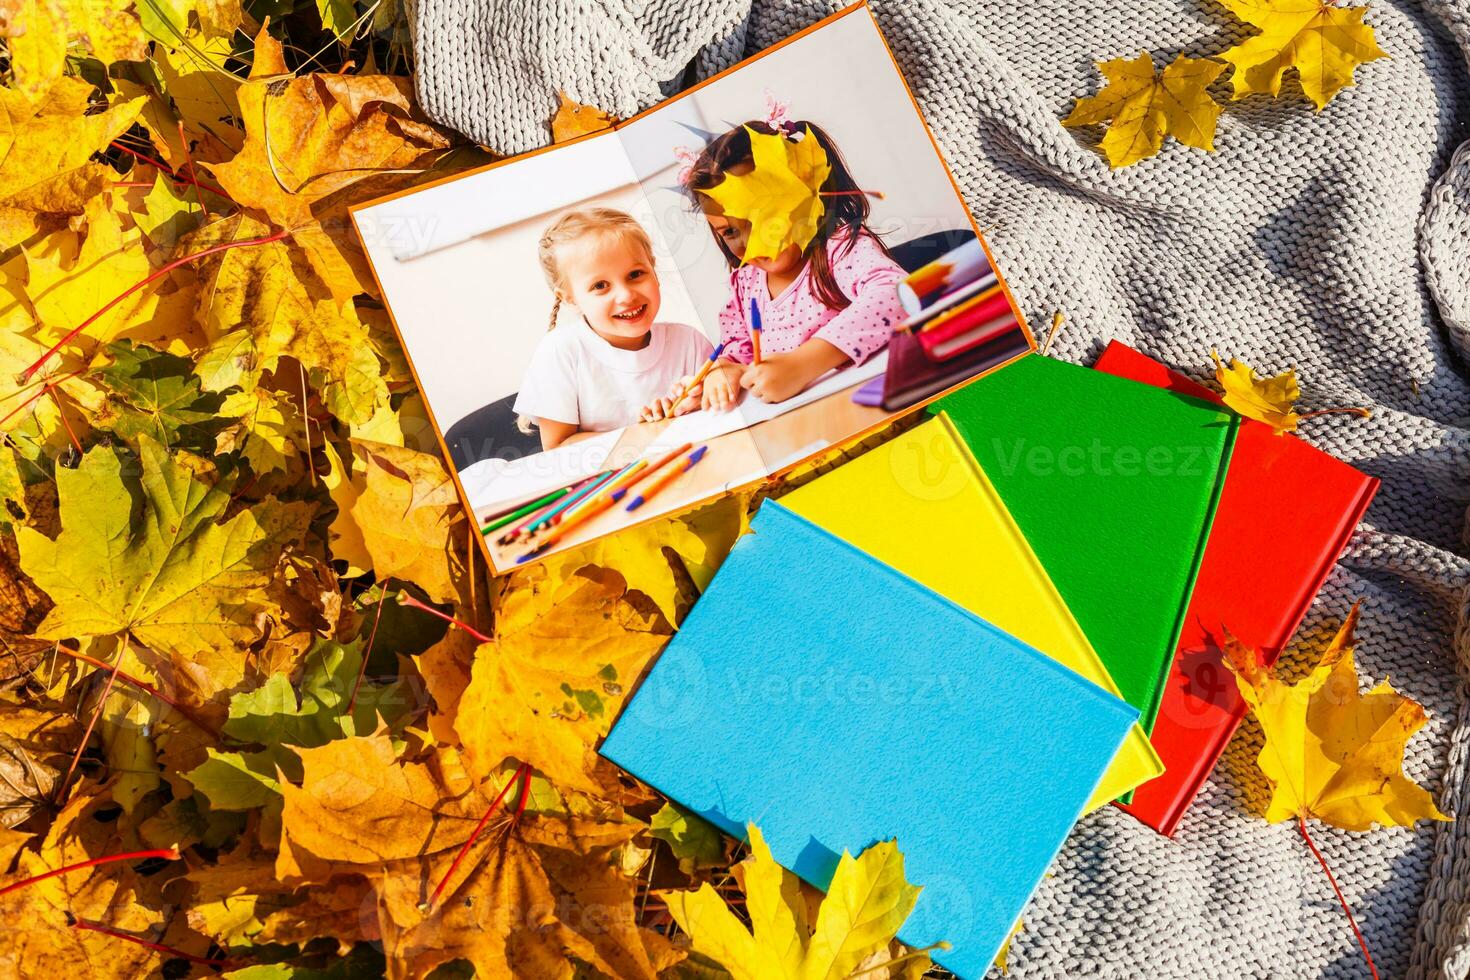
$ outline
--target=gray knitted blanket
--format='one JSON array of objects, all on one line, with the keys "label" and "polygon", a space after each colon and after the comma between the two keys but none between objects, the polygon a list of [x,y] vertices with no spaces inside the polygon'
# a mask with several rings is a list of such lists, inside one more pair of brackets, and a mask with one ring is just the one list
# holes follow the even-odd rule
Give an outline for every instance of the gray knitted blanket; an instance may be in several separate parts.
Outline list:
[{"label": "gray knitted blanket", "polygon": [[[1114,337],[1200,377],[1213,347],[1271,373],[1296,364],[1309,406],[1371,405],[1374,417],[1326,416],[1307,423],[1305,438],[1384,481],[1381,492],[1308,618],[1298,658],[1314,658],[1355,597],[1366,597],[1357,661],[1363,674],[1391,680],[1430,710],[1430,724],[1411,744],[1406,768],[1461,822],[1354,834],[1322,828],[1315,834],[1358,916],[1384,977],[1470,977],[1470,628],[1465,514],[1470,485],[1470,142],[1470,73],[1470,0],[1374,0],[1368,19],[1389,56],[1358,69],[1357,82],[1317,114],[1304,98],[1243,100],[1222,115],[1213,155],[1169,143],[1158,157],[1117,173],[1058,119],[1101,83],[1093,61],[1151,51],[1157,61],[1217,53],[1251,32],[1211,0],[1143,0],[1122,6],[1097,0],[892,0],[873,8],[1007,279],[1035,325],[1068,315],[1052,353],[1086,364]],[[1013,977],[1363,977],[1367,971],[1329,886],[1291,824],[1269,826],[1258,816],[1268,789],[1254,764],[1262,734],[1249,720],[1173,841],[1110,808],[1081,822],[1031,904],[1010,958]],[[558,90],[625,117],[837,10],[823,0],[420,0],[414,15],[419,96],[430,115],[505,154],[544,145]]]}]

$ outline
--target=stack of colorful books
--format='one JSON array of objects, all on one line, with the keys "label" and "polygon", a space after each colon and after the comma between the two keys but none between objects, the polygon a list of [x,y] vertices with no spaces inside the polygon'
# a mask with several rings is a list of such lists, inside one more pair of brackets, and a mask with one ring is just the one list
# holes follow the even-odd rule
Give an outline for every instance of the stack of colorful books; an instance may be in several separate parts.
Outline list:
[{"label": "stack of colorful books", "polygon": [[[931,403],[928,420],[776,500],[768,500],[628,704],[601,749],[603,755],[734,836],[756,822],[780,863],[820,888],[829,882],[840,854],[897,837],[910,879],[925,888],[899,937],[914,947],[949,942],[933,959],[963,978],[983,975],[1077,820],[1110,801],[1162,834],[1173,834],[1245,711],[1218,651],[1226,629],[1273,660],[1292,635],[1374,493],[1378,482],[1296,439],[1226,410],[1213,393],[1116,342],[1093,369],[1028,355]],[[924,314],[951,297],[947,309],[976,311],[932,344],[984,345],[984,324],[993,322],[983,273],[960,287],[942,282],[904,294]]]}]

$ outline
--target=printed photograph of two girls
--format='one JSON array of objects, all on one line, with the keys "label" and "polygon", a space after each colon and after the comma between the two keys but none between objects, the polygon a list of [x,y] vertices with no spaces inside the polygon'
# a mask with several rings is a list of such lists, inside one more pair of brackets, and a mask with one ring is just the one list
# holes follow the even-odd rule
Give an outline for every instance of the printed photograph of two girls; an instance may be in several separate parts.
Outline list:
[{"label": "printed photograph of two girls", "polygon": [[758,482],[834,446],[851,440],[1034,348],[869,11],[858,6],[610,130],[358,208],[353,215],[420,387],[497,573]]}]

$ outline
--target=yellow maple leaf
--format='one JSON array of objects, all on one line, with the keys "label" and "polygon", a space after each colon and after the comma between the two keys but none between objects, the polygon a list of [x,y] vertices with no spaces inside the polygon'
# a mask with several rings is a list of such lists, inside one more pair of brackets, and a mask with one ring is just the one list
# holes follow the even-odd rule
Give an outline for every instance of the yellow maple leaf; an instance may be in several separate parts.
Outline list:
[{"label": "yellow maple leaf", "polygon": [[29,526],[18,531],[22,567],[56,604],[35,633],[56,640],[94,636],[128,636],[181,665],[206,673],[206,688],[227,689],[241,682],[245,666],[235,644],[247,644],[260,637],[259,613],[270,605],[264,590],[282,549],[302,537],[307,520],[306,504],[271,501],[220,520],[231,503],[229,486],[205,486],[149,436],[141,435],[137,459],[105,445],[90,449],[75,469],[58,468],[55,474],[62,528],[53,540]]},{"label": "yellow maple leaf", "polygon": [[492,771],[509,756],[528,763],[557,784],[594,794],[604,791],[598,775],[608,771],[593,747],[607,733],[623,699],[650,660],[668,639],[670,627],[646,601],[637,604],[620,573],[590,564],[570,575],[522,579],[518,588],[506,590],[497,609],[494,643],[482,645],[475,657],[470,679],[458,702],[454,726],[468,755],[480,772]]},{"label": "yellow maple leaf", "polygon": [[[0,955],[0,966],[7,977],[69,976],[80,977],[95,975],[100,962],[124,975],[145,975],[159,967],[162,959],[157,952],[129,943],[122,944],[102,933],[69,927],[69,921],[81,920],[137,935],[155,934],[165,916],[142,900],[147,880],[130,868],[109,868],[106,873],[70,872],[0,896],[0,913],[7,925],[6,943]],[[13,875],[0,877],[0,888],[26,878],[124,849],[115,835],[102,836],[95,828],[102,825],[96,814],[112,802],[106,795],[77,793],[57,815],[36,850],[20,850]],[[111,828],[127,822],[112,821],[105,826]]]},{"label": "yellow maple leaf", "polygon": [[[253,387],[260,372],[274,370],[283,354],[293,357],[307,370],[330,412],[347,422],[367,421],[388,397],[373,344],[351,305],[339,308],[298,250],[282,240],[221,251],[197,262],[202,326],[215,342],[229,342],[232,352],[223,362],[250,365],[249,378],[234,370],[215,376],[218,360],[207,356],[211,376],[204,378],[206,390],[219,390],[235,383]],[[214,221],[189,238],[186,250],[195,252],[221,243],[268,237],[272,229],[245,211]],[[239,326],[247,327],[249,339],[230,337]]]},{"label": "yellow maple leaf", "polygon": [[1100,145],[1112,168],[1124,167],[1159,153],[1166,135],[1192,147],[1212,151],[1217,119],[1221,109],[1206,89],[1225,68],[1215,61],[1179,56],[1160,72],[1156,72],[1151,55],[1145,51],[1133,60],[1114,59],[1097,64],[1108,84],[1096,95],[1079,99],[1070,114],[1062,121],[1065,126],[1093,125],[1111,121]]},{"label": "yellow maple leaf", "polygon": [[552,137],[554,143],[561,143],[585,135],[604,130],[613,125],[614,119],[608,114],[592,106],[579,103],[569,98],[565,92],[558,92],[560,103],[551,123]]},{"label": "yellow maple leaf", "polygon": [[1211,354],[1216,366],[1216,380],[1222,386],[1224,403],[1242,416],[1260,421],[1270,426],[1276,434],[1295,431],[1301,416],[1293,408],[1301,394],[1293,368],[1271,378],[1259,378],[1250,366],[1232,357],[1227,367],[1213,350]]},{"label": "yellow maple leaf", "polygon": [[1378,47],[1372,27],[1362,22],[1366,7],[1343,7],[1319,0],[1220,0],[1234,15],[1261,31],[1218,56],[1235,67],[1231,80],[1235,100],[1257,92],[1278,96],[1284,73],[1295,67],[1304,92],[1320,111],[1342,88],[1352,85],[1356,66],[1388,55]]},{"label": "yellow maple leaf", "polygon": [[[61,338],[153,272],[141,234],[123,210],[113,207],[112,194],[104,193],[91,198],[85,205],[85,227],[83,232],[58,232],[48,237],[43,247],[26,252],[28,280],[26,290],[43,331],[39,339],[50,341]],[[116,337],[133,335],[128,326],[148,321],[156,308],[161,288],[170,284],[166,279],[132,293],[93,322],[76,341],[89,350]]]},{"label": "yellow maple leaf", "polygon": [[[912,910],[921,889],[905,880],[902,855],[893,840],[875,843],[856,858],[844,850],[814,923],[810,923],[798,879],[775,862],[758,828],[753,823],[747,827],[752,856],[745,869],[746,904],[752,928],[743,926],[708,882],[695,891],[668,892],[663,896],[676,922],[691,938],[694,950],[718,962],[737,980],[823,980],[847,977],[864,961],[886,949]],[[883,964],[891,967],[898,959]]]},{"label": "yellow maple leaf", "polygon": [[351,517],[361,532],[363,544],[378,580],[394,578],[420,586],[434,602],[462,600],[465,570],[458,548],[462,541],[465,518],[455,487],[439,456],[390,445],[353,441],[354,450],[364,475],[361,491],[351,503]]},{"label": "yellow maple leaf", "polygon": [[1306,678],[1295,684],[1286,684],[1262,664],[1256,652],[1228,635],[1224,645],[1225,662],[1235,675],[1240,692],[1261,725],[1266,741],[1257,761],[1273,787],[1265,818],[1270,822],[1312,818],[1342,829],[1364,831],[1377,826],[1410,826],[1420,819],[1449,820],[1437,807],[1429,793],[1402,773],[1402,758],[1408,741],[1427,721],[1422,706],[1396,692],[1386,679],[1362,695],[1353,656],[1359,607],[1356,603],[1318,664]]},{"label": "yellow maple leaf", "polygon": [[826,154],[808,126],[800,140],[794,141],[780,134],[763,134],[747,128],[751,145],[753,168],[748,174],[727,174],[717,186],[699,191],[719,205],[726,216],[749,222],[751,227],[741,261],[762,257],[775,258],[792,245],[804,250],[815,236],[825,209],[819,193],[831,170]]},{"label": "yellow maple leaf", "polygon": [[0,88],[0,203],[26,210],[82,214],[84,202],[100,191],[115,173],[104,165],[90,162],[92,155],[102,150],[135,122],[145,102],[141,98],[117,101],[101,112],[88,110],[95,86],[78,78],[63,75],[35,102],[8,88]]},{"label": "yellow maple leaf", "polygon": [[147,57],[147,46],[140,22],[129,4],[94,3],[89,0],[13,0],[8,9],[4,32],[7,39],[15,85],[22,95],[33,99],[45,92],[64,72],[70,42],[75,48],[73,54],[89,53],[104,64],[125,60],[138,61]]}]

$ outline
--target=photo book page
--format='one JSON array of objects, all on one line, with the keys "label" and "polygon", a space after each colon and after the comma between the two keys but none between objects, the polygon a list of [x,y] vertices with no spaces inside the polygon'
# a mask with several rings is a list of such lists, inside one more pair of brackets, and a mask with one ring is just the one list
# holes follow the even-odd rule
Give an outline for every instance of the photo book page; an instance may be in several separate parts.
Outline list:
[{"label": "photo book page", "polygon": [[828,448],[858,439],[944,393],[1033,350],[1035,346],[871,14],[859,4],[609,129],[359,206],[352,215],[447,457],[497,573],[768,479]]}]

